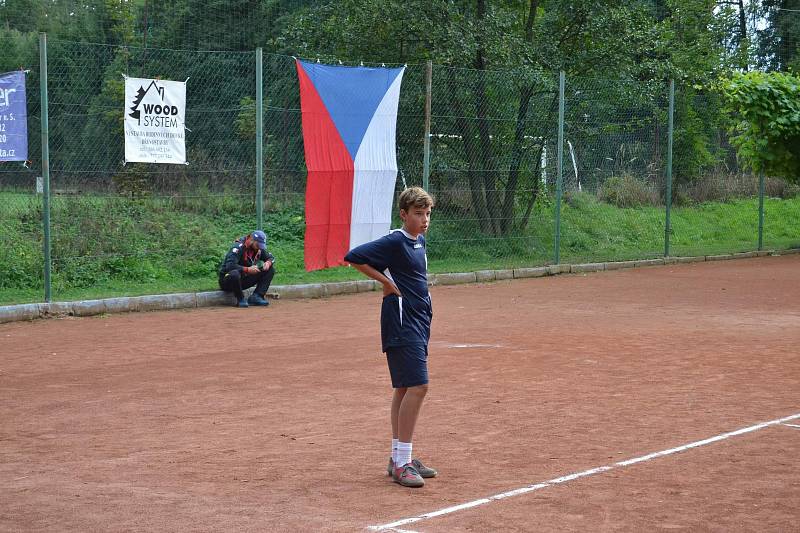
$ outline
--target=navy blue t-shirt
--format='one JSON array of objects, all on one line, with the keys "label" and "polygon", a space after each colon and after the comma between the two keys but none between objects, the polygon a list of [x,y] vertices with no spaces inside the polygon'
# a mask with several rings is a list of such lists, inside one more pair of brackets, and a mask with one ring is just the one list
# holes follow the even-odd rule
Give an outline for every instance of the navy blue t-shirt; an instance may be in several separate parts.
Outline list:
[{"label": "navy blue t-shirt", "polygon": [[433,313],[427,281],[427,261],[424,235],[419,235],[417,239],[412,239],[403,230],[395,230],[387,235],[371,242],[356,247],[345,256],[345,261],[354,264],[368,264],[391,279],[401,292],[402,298],[394,294],[384,297],[381,312],[381,326],[382,350],[393,347],[413,345],[427,345],[430,337],[430,327]]}]

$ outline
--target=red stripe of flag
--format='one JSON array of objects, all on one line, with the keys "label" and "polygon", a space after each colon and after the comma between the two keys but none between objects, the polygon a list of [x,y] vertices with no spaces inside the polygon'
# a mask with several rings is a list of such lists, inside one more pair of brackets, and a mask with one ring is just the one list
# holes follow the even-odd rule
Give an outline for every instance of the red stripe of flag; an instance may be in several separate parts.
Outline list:
[{"label": "red stripe of flag", "polygon": [[354,164],[340,135],[316,89],[298,61],[296,65],[299,77],[305,157],[308,171],[306,194],[305,266],[307,271],[345,264],[343,259],[349,248],[354,172]]}]

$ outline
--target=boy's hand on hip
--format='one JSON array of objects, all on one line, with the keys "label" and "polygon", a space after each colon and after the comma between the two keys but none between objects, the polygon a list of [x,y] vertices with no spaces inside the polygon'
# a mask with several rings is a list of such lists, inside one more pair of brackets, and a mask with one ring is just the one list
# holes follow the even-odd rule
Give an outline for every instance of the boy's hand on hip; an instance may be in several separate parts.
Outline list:
[{"label": "boy's hand on hip", "polygon": [[402,295],[400,291],[394,283],[389,280],[383,283],[383,295],[384,297],[388,296],[392,294],[396,294],[397,296],[402,297]]}]

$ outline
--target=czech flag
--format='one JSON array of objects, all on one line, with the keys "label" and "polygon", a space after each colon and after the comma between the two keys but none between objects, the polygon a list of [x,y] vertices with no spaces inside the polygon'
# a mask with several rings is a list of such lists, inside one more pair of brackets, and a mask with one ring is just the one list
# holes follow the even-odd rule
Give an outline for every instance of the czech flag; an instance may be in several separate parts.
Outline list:
[{"label": "czech flag", "polygon": [[404,68],[374,68],[325,65],[298,60],[296,65],[299,79],[305,158],[308,173],[306,195],[305,268],[309,271],[345,264],[343,258],[349,249],[387,234],[390,228],[397,170],[396,151],[396,124],[400,89]]}]

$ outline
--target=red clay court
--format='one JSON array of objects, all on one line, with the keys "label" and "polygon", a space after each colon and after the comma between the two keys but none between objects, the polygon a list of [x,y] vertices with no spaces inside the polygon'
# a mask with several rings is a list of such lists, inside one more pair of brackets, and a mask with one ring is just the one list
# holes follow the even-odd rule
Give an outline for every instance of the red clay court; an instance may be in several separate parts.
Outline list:
[{"label": "red clay court", "polygon": [[415,454],[441,472],[422,489],[405,489],[391,482],[385,472],[389,451],[389,377],[379,346],[379,292],[363,293],[318,300],[277,301],[268,309],[219,308],[47,320],[0,325],[0,530],[5,531],[390,531],[798,531],[800,519],[800,254],[432,288],[435,315],[430,360],[431,386],[414,439]]}]

